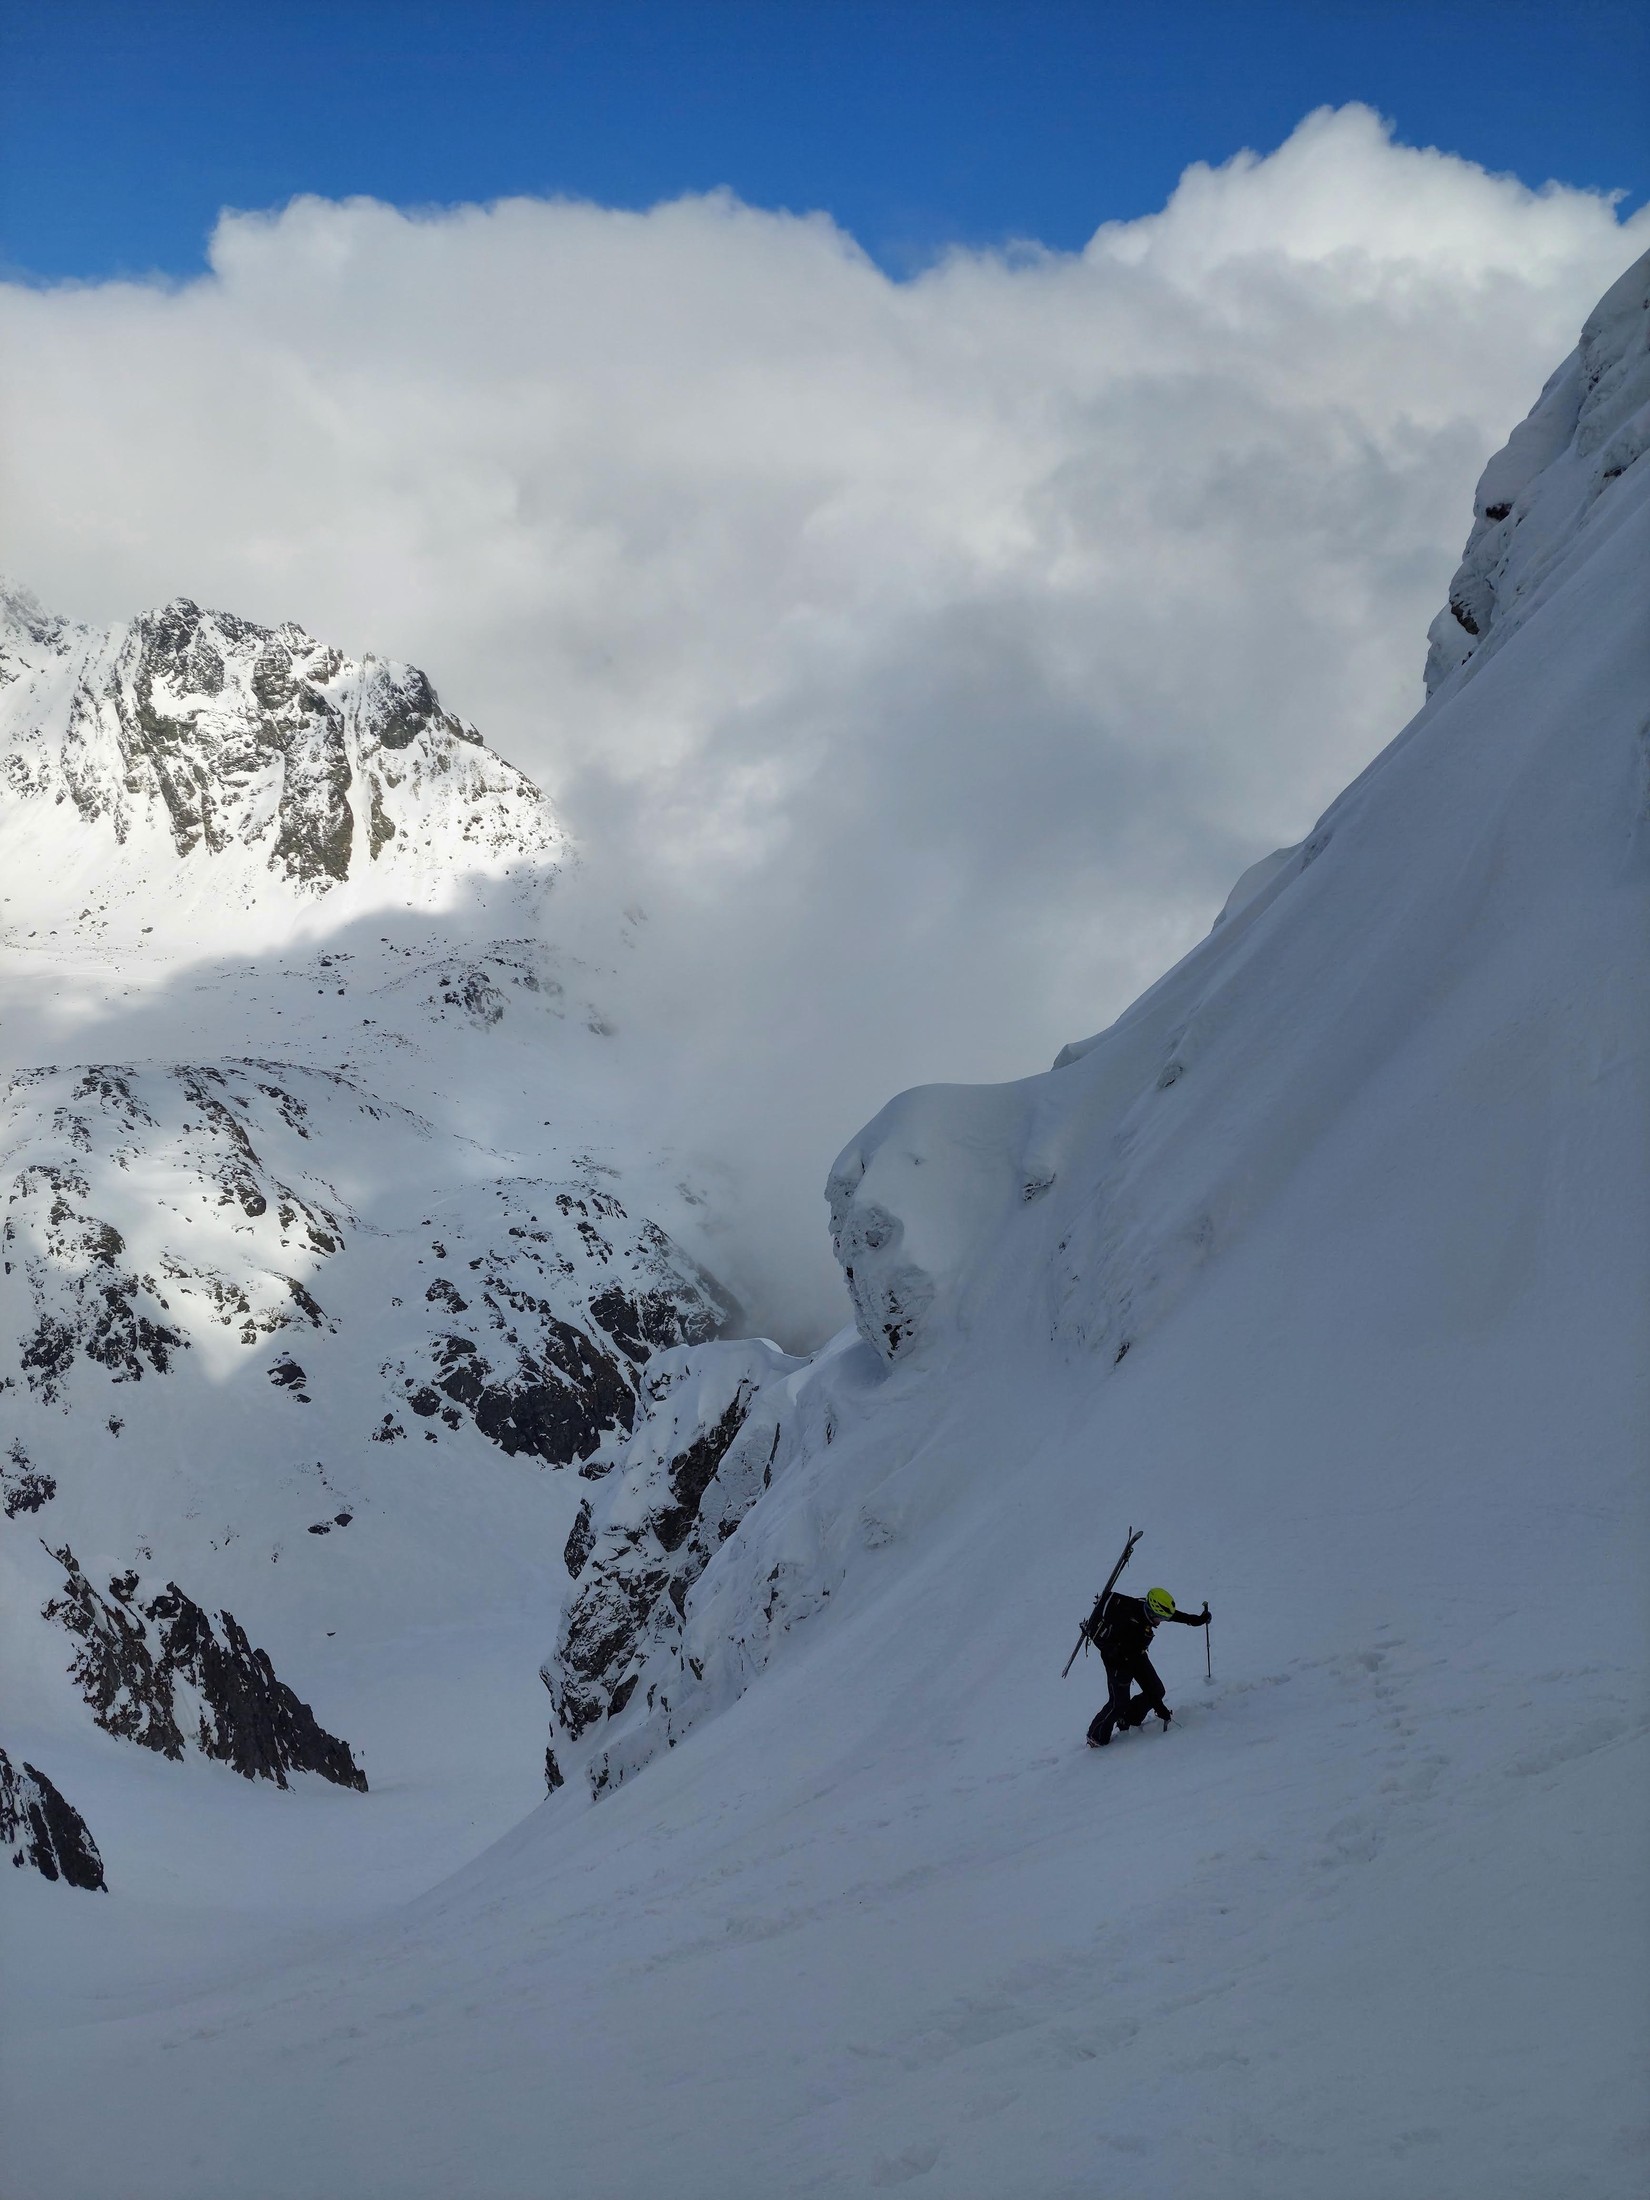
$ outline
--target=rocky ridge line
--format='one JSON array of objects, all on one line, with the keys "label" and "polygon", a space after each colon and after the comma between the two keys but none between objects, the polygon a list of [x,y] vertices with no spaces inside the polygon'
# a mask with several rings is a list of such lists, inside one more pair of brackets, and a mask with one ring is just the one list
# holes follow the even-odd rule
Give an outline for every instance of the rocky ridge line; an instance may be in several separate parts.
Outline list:
[{"label": "rocky ridge line", "polygon": [[444,709],[428,677],[415,667],[376,658],[352,659],[291,623],[272,629],[180,598],[103,633],[44,613],[26,591],[0,585],[0,785],[14,811],[58,809],[111,836],[112,849],[151,839],[191,870],[238,852],[250,860],[238,876],[312,898],[376,872],[554,866],[566,841],[547,799],[530,778],[488,748],[475,726]]}]

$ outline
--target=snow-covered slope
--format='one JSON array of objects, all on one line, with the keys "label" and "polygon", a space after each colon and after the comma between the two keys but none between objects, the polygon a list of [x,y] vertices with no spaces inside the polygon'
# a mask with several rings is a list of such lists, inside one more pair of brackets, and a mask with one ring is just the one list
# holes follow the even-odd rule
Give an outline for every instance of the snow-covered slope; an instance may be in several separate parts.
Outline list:
[{"label": "snow-covered slope", "polygon": [[[955,2200],[1206,2193],[1252,2200],[1539,2200],[1642,2191],[1650,2120],[1645,1549],[1650,1317],[1650,777],[1645,750],[1650,467],[1587,470],[1640,435],[1647,265],[1593,317],[1571,424],[1524,475],[1496,613],[1409,726],[1296,849],[1256,869],[1205,942],[1109,1030],[1018,1085],[902,1095],[831,1170],[831,1215],[857,1325],[803,1366],[724,1346],[663,1361],[630,1449],[570,1525],[576,1621],[545,1635],[563,1787],[471,1866],[334,1945],[177,1954],[158,1967],[144,1920],[113,1944],[97,1904],[9,1873],[20,1960],[55,1972],[56,2013],[8,2050],[14,2182],[32,2194],[437,2196],[859,2193],[906,2185]],[[1209,1684],[1192,1635],[1161,1644],[1175,1727],[1085,1750],[1096,1668],[1058,1669],[1131,1521],[1147,1531],[1134,1573],[1215,1608]]]},{"label": "snow-covered slope", "polygon": [[[918,1088],[895,1099],[838,1157],[826,1186],[834,1238],[864,1346],[881,1366],[922,1369],[921,1395],[949,1391],[984,1349],[997,1358],[1054,1344],[1103,1392],[1215,1268],[1269,1218],[1328,1147],[1399,1171],[1415,1215],[1384,1225],[1404,1301],[1396,1332],[1464,1348],[1531,1303],[1546,1280],[1550,1232],[1604,1228],[1605,1216],[1570,1206],[1560,1166],[1569,1144],[1556,1064],[1591,1079],[1636,1068],[1645,1027],[1634,959],[1650,774],[1641,724],[1650,696],[1632,550],[1616,537],[1640,520],[1633,492],[1613,488],[1643,451],[1650,392],[1643,262],[1601,301],[1569,360],[1509,447],[1525,470],[1498,557],[1500,602],[1419,719],[1293,850],[1279,851],[1239,884],[1208,940],[1101,1036],[1064,1049],[1052,1071],[1011,1086]],[[843,1465],[824,1442],[884,1388],[840,1342],[799,1377],[784,1370],[768,1403],[774,1471],[818,1482],[799,1545],[795,1494],[767,1505],[696,1595],[666,1667],[639,1676],[669,1706],[651,1721],[652,1751],[745,1682],[773,1632],[832,1589],[892,1498],[848,1499]],[[1527,664],[1479,696],[1497,652],[1539,611],[1550,619]],[[1607,953],[1592,935],[1602,915],[1629,921]],[[1494,504],[1513,473],[1505,452],[1485,472]],[[1641,1190],[1643,1153],[1624,1155],[1624,1198]],[[1553,662],[1552,632],[1569,623],[1585,637]],[[1469,1100],[1446,1142],[1442,1107],[1457,1092]],[[1588,894],[1577,894],[1590,835],[1600,851]],[[915,1490],[945,1468],[909,1468],[892,1479]],[[1349,1305],[1375,1285],[1336,1274]],[[1480,520],[1462,573],[1482,565]],[[1428,1125],[1411,1154],[1404,1128]]]}]

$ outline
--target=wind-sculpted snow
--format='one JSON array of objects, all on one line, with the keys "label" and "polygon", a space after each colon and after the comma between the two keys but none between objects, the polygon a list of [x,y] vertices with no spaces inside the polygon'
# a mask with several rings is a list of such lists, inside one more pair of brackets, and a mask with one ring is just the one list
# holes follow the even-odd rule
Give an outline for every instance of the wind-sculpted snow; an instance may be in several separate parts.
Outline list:
[{"label": "wind-sculpted snow", "polygon": [[48,1880],[91,1891],[106,1889],[102,1857],[84,1820],[45,1774],[27,1762],[14,1763],[7,1751],[0,1747],[0,1848],[9,1849],[14,1867],[31,1868]]},{"label": "wind-sculpted snow", "polygon": [[364,1792],[368,1784],[348,1745],[320,1727],[312,1712],[276,1674],[267,1652],[252,1645],[229,1611],[209,1615],[172,1582],[144,1597],[135,1569],[110,1581],[107,1596],[94,1588],[67,1545],[51,1553],[63,1572],[63,1590],[44,1605],[42,1617],[61,1626],[76,1646],[69,1671],[99,1728],[177,1761],[189,1745],[205,1757],[225,1762],[247,1779],[266,1779],[285,1789],[289,1772],[309,1771],[334,1784]]},{"label": "wind-sculpted snow", "polygon": [[1429,695],[1456,669],[1483,654],[1493,635],[1498,644],[1525,614],[1595,502],[1650,449],[1650,254],[1624,272],[1587,319],[1577,349],[1551,377],[1528,418],[1484,470],[1474,499],[1474,523],[1445,605],[1429,632],[1426,684]]},{"label": "wind-sculpted snow", "polygon": [[352,660],[289,623],[273,631],[181,599],[105,633],[47,615],[24,592],[0,588],[0,862],[63,872],[64,903],[51,914],[90,939],[121,925],[133,896],[169,855],[179,868],[174,901],[224,922],[259,907],[293,909],[349,886],[356,901],[426,899],[468,872],[543,881],[564,853],[564,835],[536,785],[488,749],[475,728],[446,710],[418,669],[375,659]]}]

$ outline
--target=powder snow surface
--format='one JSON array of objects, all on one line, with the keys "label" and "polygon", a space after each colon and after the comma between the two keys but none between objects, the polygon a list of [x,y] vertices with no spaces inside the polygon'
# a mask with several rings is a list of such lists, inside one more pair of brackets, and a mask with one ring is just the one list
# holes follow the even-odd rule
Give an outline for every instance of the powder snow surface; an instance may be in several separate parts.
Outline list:
[{"label": "powder snow surface", "polygon": [[[33,2200],[501,2200],[918,2192],[955,2200],[1204,2194],[1248,2200],[1628,2200],[1650,2177],[1646,1633],[1650,1019],[1643,980],[1650,839],[1643,578],[1650,569],[1650,473],[1636,456],[1581,496],[1573,412],[1550,507],[1524,475],[1528,555],[1500,594],[1517,612],[1439,676],[1425,709],[1291,857],[1250,882],[1211,937],[1109,1032],[1021,1086],[905,1095],[832,1172],[860,1327],[818,1356],[831,1440],[800,1446],[694,1587],[687,1644],[739,1643],[740,1675],[706,1669],[707,1716],[596,1804],[578,1780],[413,1900],[421,1825],[439,1826],[452,1768],[432,1767],[425,1796],[253,1795],[202,1766],[188,1882],[132,1855],[130,1894],[74,1895],[8,1872],[7,1950],[33,1987],[6,2051],[8,2189]],[[1098,1665],[1058,1669],[1130,1523],[1147,1531],[1127,1582],[1214,1607],[1212,1684],[1196,1634],[1158,1637],[1175,1725],[1086,1750]],[[381,1644],[380,1685],[404,1704],[464,1664],[416,1641]],[[824,1591],[790,1628],[756,1626],[779,1569]],[[1611,342],[1633,364],[1643,347],[1643,272]],[[1597,451],[1632,449],[1629,373]]]}]

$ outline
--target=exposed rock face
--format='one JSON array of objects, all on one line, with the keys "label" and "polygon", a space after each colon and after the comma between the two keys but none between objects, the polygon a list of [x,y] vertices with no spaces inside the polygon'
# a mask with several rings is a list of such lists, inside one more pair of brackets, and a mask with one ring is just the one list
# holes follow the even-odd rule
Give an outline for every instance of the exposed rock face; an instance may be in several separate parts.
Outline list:
[{"label": "exposed rock face", "polygon": [[13,1866],[33,1868],[47,1879],[92,1891],[107,1891],[99,1849],[81,1816],[45,1775],[26,1762],[18,1764],[0,1747],[0,1847],[10,1848]]},{"label": "exposed rock face", "polygon": [[38,1511],[56,1495],[55,1479],[35,1471],[20,1441],[14,1439],[8,1447],[4,1460],[0,1462],[0,1488],[3,1492],[4,1512],[9,1519]]},{"label": "exposed rock face", "polygon": [[[562,1733],[574,1743],[601,1720],[619,1717],[647,1673],[675,1664],[690,1590],[770,1480],[778,1439],[783,1379],[804,1364],[757,1340],[668,1352],[652,1364],[643,1385],[643,1415],[613,1479],[605,1488],[599,1523],[583,1508],[566,1556],[581,1585],[565,1614],[555,1650],[541,1671]],[[616,1776],[605,1758],[589,1771],[597,1792]],[[643,1690],[649,1708],[659,1699],[658,1683]]]},{"label": "exposed rock face", "polygon": [[518,1179],[489,1187],[439,1240],[442,1271],[424,1288],[424,1300],[438,1328],[390,1372],[413,1417],[464,1417],[507,1455],[527,1454],[555,1467],[591,1458],[606,1437],[632,1425],[642,1368],[656,1352],[718,1336],[736,1312],[731,1300],[651,1222],[633,1223],[617,1197],[589,1183],[552,1184]]},{"label": "exposed rock face", "polygon": [[266,874],[302,895],[317,896],[377,868],[553,860],[563,843],[549,803],[533,783],[487,748],[474,727],[443,709],[426,675],[404,664],[350,659],[289,623],[273,630],[180,599],[105,634],[51,617],[19,591],[0,591],[0,783],[17,803],[70,804],[84,823],[110,832],[115,847],[156,836],[191,866],[247,852],[236,878]]},{"label": "exposed rock face", "polygon": [[172,1583],[143,1601],[135,1574],[118,1576],[103,1594],[93,1586],[66,1545],[52,1554],[64,1570],[64,1592],[47,1603],[41,1616],[59,1623],[78,1644],[70,1671],[99,1727],[177,1761],[188,1743],[206,1757],[228,1763],[246,1779],[267,1778],[284,1789],[289,1771],[312,1771],[332,1783],[365,1792],[368,1783],[346,1743],[322,1729],[311,1711],[275,1673],[267,1652],[253,1646],[230,1612],[210,1616]]}]

